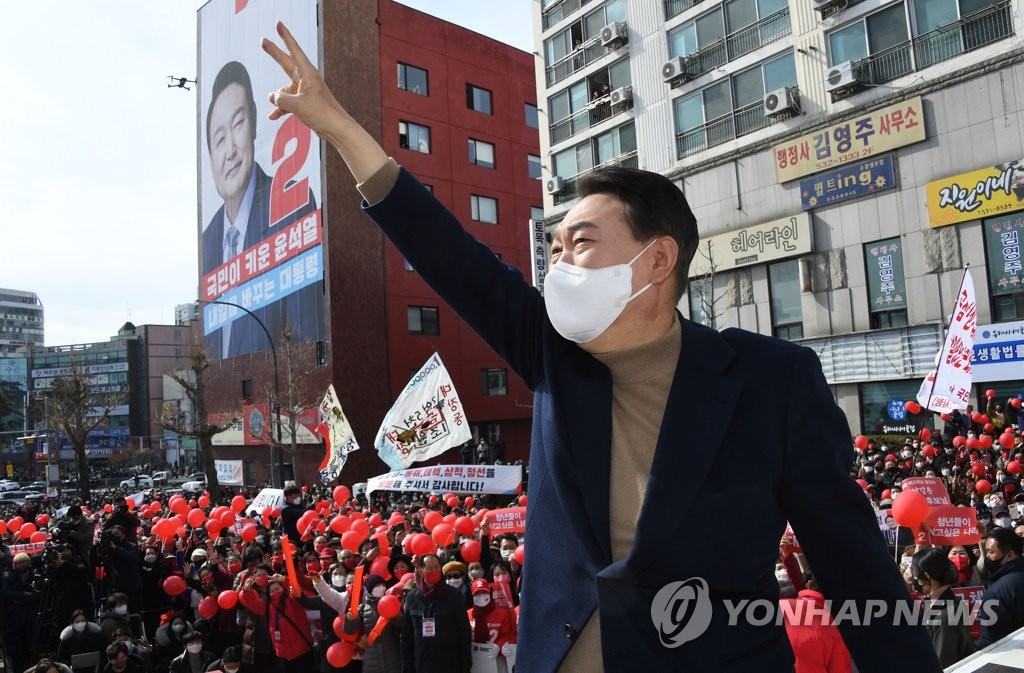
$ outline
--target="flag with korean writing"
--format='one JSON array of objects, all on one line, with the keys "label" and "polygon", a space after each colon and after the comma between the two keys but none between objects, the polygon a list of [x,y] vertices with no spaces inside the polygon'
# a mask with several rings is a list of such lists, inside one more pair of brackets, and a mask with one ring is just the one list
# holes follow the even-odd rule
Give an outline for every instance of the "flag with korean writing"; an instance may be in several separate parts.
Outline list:
[{"label": "flag with korean writing", "polygon": [[318,433],[325,442],[325,456],[318,470],[322,483],[327,484],[338,477],[347,459],[348,454],[359,448],[350,425],[342,410],[332,383],[319,407],[319,423],[317,427]]},{"label": "flag with korean writing", "polygon": [[926,519],[927,526],[917,532],[917,542],[921,544],[928,543],[938,545],[973,545],[980,541],[981,535],[977,525],[976,511],[973,507],[944,505],[931,508]]},{"label": "flag with korean writing", "polygon": [[450,377],[439,356],[436,352],[412,378],[402,392],[380,426],[375,441],[380,458],[393,470],[407,468],[416,462],[434,457],[471,439],[472,434],[460,401]]},{"label": "flag with korean writing", "polygon": [[948,413],[956,409],[965,410],[969,401],[972,380],[971,361],[977,321],[976,298],[973,282],[969,270],[965,270],[964,275],[952,314],[946,338],[937,358],[936,368],[925,377],[916,399],[922,407],[940,413]]}]

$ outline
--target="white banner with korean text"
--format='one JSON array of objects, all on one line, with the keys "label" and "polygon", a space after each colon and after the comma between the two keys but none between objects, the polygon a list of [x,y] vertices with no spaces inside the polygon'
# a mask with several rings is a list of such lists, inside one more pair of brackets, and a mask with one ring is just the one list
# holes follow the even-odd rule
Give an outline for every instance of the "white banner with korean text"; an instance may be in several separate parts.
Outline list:
[{"label": "white banner with korean text", "polygon": [[458,494],[513,494],[518,492],[522,479],[522,465],[438,465],[434,466],[394,471],[368,479],[366,489],[368,498],[373,491],[451,492]]},{"label": "white banner with korean text", "polygon": [[976,297],[972,277],[966,268],[951,318],[946,338],[936,362],[936,368],[925,377],[917,396],[917,401],[922,407],[938,413],[947,413],[956,409],[965,410],[969,402],[972,379],[971,361],[977,322]]}]

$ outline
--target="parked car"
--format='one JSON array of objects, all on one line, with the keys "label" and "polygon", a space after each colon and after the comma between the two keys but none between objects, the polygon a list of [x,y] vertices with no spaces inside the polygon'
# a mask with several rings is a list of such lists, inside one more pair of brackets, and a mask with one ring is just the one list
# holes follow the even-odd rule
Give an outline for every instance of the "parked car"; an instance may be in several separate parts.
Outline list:
[{"label": "parked car", "polygon": [[19,483],[15,481],[5,479],[0,481],[0,492],[12,491],[19,490],[21,487]]},{"label": "parked car", "polygon": [[0,493],[0,506],[14,506],[21,507],[25,502],[29,492],[14,490],[16,491],[7,491]]},{"label": "parked car", "polygon": [[25,486],[24,490],[34,491],[42,493],[45,493],[47,489],[47,483],[44,481],[34,481]]},{"label": "parked car", "polygon": [[38,503],[41,502],[47,498],[47,495],[45,493],[35,492],[30,492],[25,497],[25,502],[34,502]]},{"label": "parked car", "polygon": [[152,480],[154,484],[158,484],[167,483],[170,477],[170,473],[167,471],[157,471],[152,474]]},{"label": "parked car", "polygon": [[201,472],[197,472],[190,475],[189,480],[196,481],[201,481],[205,482],[206,478],[205,473]]},{"label": "parked car", "polygon": [[148,475],[136,475],[138,476],[128,478],[123,480],[119,484],[119,486],[125,488],[153,488],[153,479]]},{"label": "parked car", "polygon": [[206,488],[204,481],[194,481],[183,482],[180,487],[182,493],[187,494],[200,494],[204,492]]}]

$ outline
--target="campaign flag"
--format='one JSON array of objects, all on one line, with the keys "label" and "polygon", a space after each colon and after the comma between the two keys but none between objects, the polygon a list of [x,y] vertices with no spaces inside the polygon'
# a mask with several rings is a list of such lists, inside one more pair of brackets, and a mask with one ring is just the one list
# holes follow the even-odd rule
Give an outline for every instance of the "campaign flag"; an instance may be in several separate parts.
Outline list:
[{"label": "campaign flag", "polygon": [[408,383],[381,424],[374,442],[380,457],[393,471],[408,468],[414,463],[436,456],[471,439],[472,433],[451,379],[438,354],[434,353]]},{"label": "campaign flag", "polygon": [[981,535],[977,525],[976,511],[973,507],[939,506],[930,508],[926,521],[929,530],[922,530],[917,533],[917,543],[929,543],[937,545],[973,545],[980,541]]},{"label": "campaign flag", "polygon": [[350,425],[342,410],[332,383],[319,407],[319,418],[318,433],[325,442],[325,456],[318,469],[321,481],[326,484],[337,478],[347,460],[348,454],[359,448]]},{"label": "campaign flag", "polygon": [[902,480],[902,490],[913,490],[919,492],[925,497],[929,507],[940,506],[951,506],[952,504],[948,491],[941,478],[937,477],[911,477]]},{"label": "campaign flag", "polygon": [[936,368],[925,377],[917,396],[917,401],[923,408],[942,413],[948,413],[956,409],[965,410],[969,401],[972,379],[971,364],[977,321],[976,298],[973,282],[969,270],[965,269],[963,279],[957,297],[946,338],[937,358]]},{"label": "campaign flag", "polygon": [[366,488],[367,498],[375,491],[435,492],[439,493],[450,492],[457,494],[499,494],[510,495],[521,491],[522,479],[522,465],[435,465],[431,466],[394,471],[368,479]]},{"label": "campaign flag", "polygon": [[495,536],[499,534],[510,533],[517,533],[521,534],[525,533],[526,507],[514,507],[510,508],[491,510],[487,512],[486,517],[491,535]]}]

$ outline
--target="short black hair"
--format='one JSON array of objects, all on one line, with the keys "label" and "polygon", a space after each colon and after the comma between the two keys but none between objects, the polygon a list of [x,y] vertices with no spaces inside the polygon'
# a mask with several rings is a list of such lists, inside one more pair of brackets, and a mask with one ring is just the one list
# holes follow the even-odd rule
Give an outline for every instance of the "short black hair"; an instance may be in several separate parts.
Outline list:
[{"label": "short black hair", "polygon": [[229,646],[224,651],[222,657],[222,662],[229,663],[238,663],[242,662],[242,650],[241,646]]},{"label": "short black hair", "polygon": [[932,547],[917,552],[913,557],[911,564],[911,575],[915,578],[927,577],[941,585],[950,585],[956,583],[958,576],[958,572],[954,564],[950,561],[946,552],[938,548]]},{"label": "short black hair", "polygon": [[237,61],[230,61],[223,66],[216,76],[213,85],[206,120],[206,131],[207,147],[209,152],[211,146],[210,129],[212,110],[220,94],[231,84],[238,84],[242,86],[246,94],[247,108],[250,120],[252,141],[255,139],[256,125],[256,106],[250,77],[244,65]]},{"label": "short black hair", "polygon": [[1017,556],[1021,556],[1024,551],[1024,540],[1015,534],[1013,530],[1008,528],[997,527],[990,530],[986,533],[985,538],[995,540],[996,544],[1003,553],[1007,553],[1013,551]]},{"label": "short black hair", "polygon": [[662,235],[670,236],[676,241],[679,251],[675,272],[676,280],[676,304],[682,298],[687,286],[689,269],[699,241],[696,219],[681,189],[672,181],[659,173],[617,166],[598,168],[581,179],[579,194],[581,198],[595,194],[608,194],[619,199],[623,205],[623,214],[635,240],[643,242]]},{"label": "short black hair", "polygon": [[129,654],[127,647],[123,642],[115,641],[108,645],[105,651],[106,657],[111,660],[117,657],[119,653]]}]

